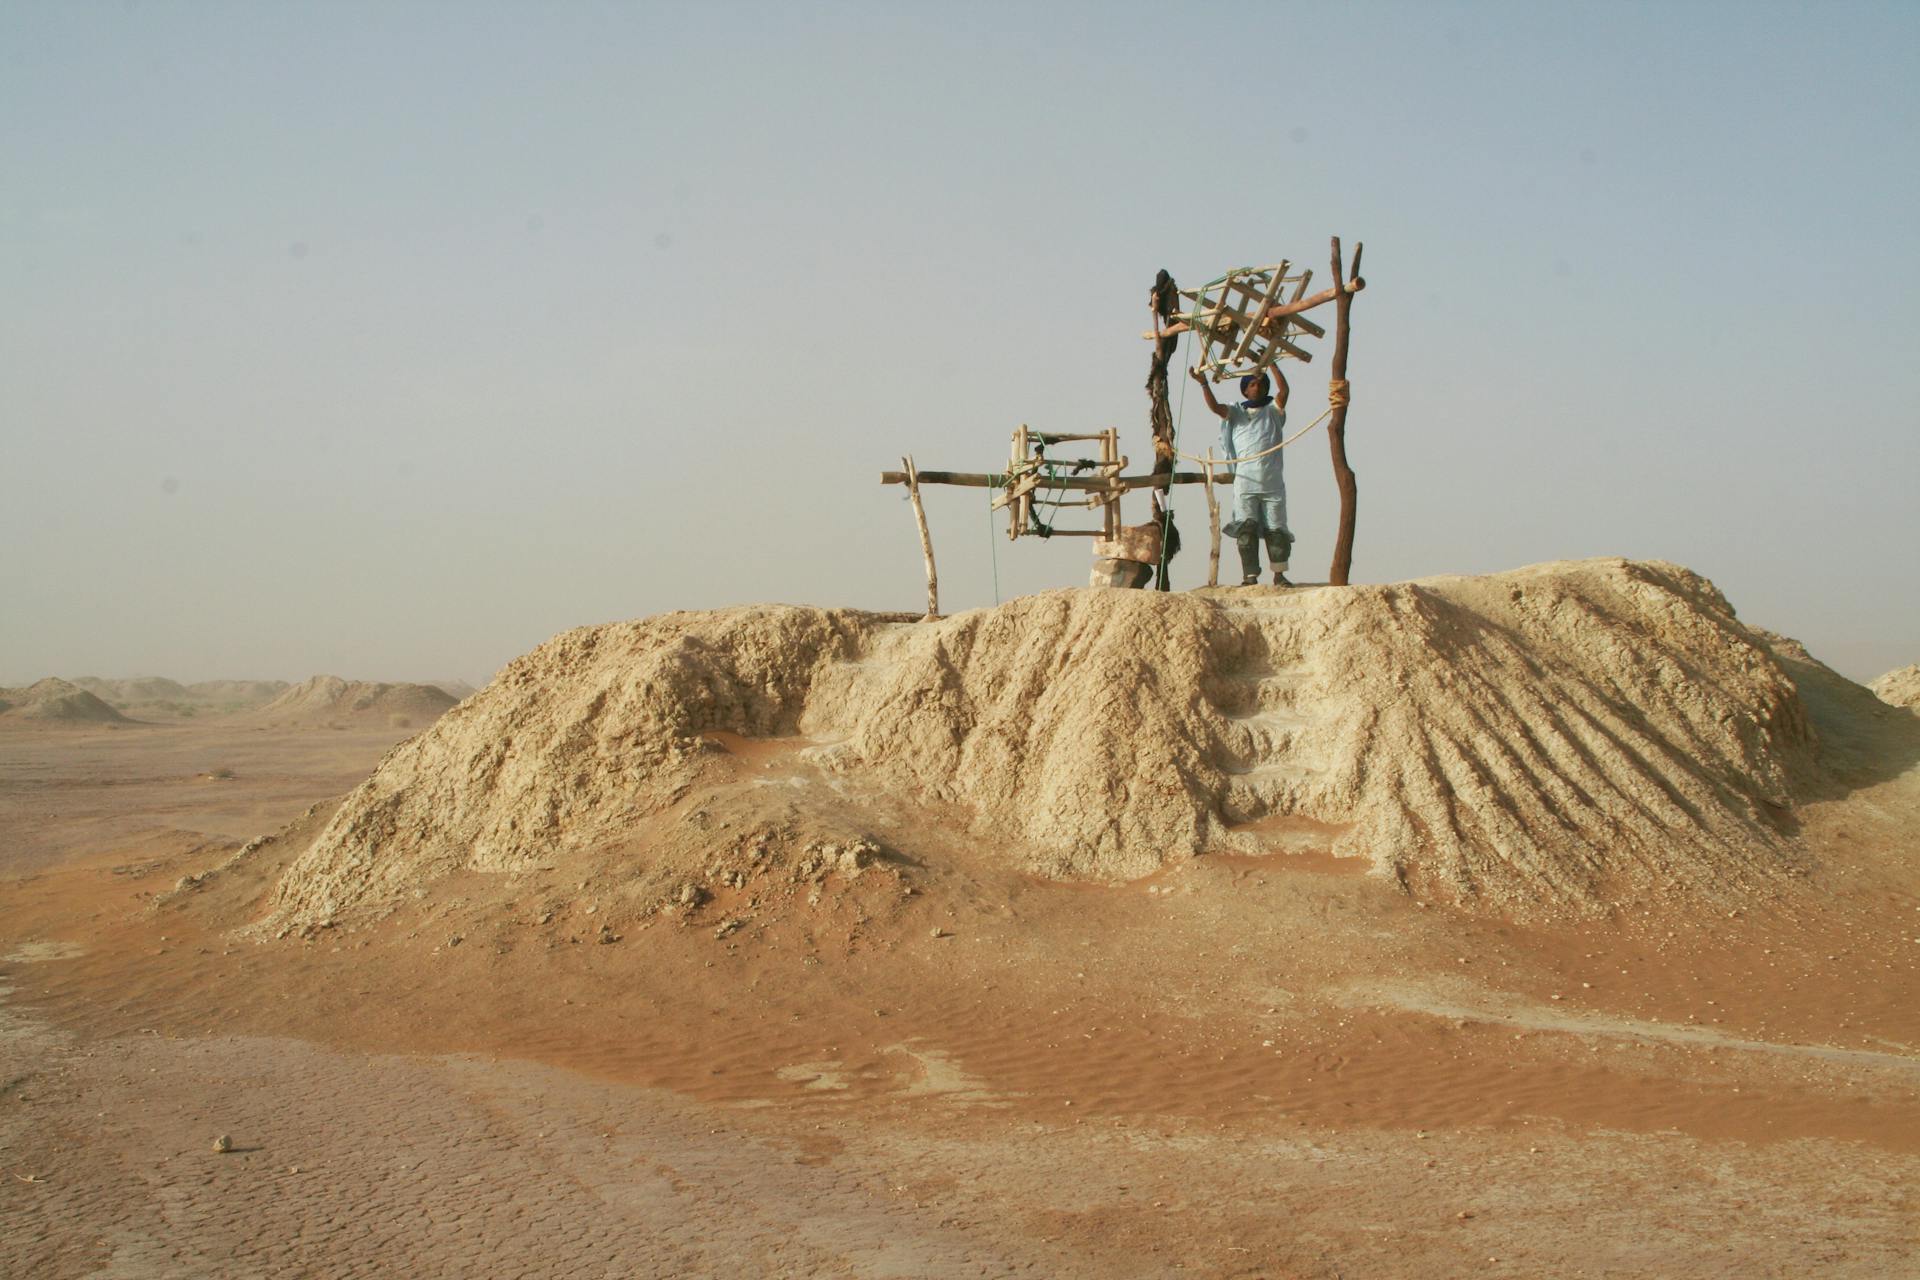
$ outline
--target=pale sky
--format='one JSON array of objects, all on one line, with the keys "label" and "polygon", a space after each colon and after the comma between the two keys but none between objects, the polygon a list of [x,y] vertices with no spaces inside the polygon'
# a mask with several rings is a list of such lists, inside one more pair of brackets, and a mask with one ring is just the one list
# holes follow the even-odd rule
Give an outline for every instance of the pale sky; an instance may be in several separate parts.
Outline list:
[{"label": "pale sky", "polygon": [[[926,469],[996,470],[1012,429],[1120,430],[1126,451],[1146,458],[1144,294],[1158,267],[1191,285],[1235,266],[1292,258],[1325,275],[1329,235],[1365,241],[1368,288],[1355,302],[1349,447],[1361,488],[1355,581],[1373,582],[1603,554],[1672,559],[1713,578],[1747,620],[1793,635],[1856,679],[1920,659],[1920,236],[1920,5],[1411,5],[15,4],[0,13],[0,683],[63,674],[478,680],[568,626],[760,600],[913,610],[923,599],[919,549],[902,491],[875,483],[907,451]],[[928,491],[945,608],[1086,581],[1086,541],[1007,543],[980,490]],[[1316,431],[1288,455],[1297,578],[1324,577],[1335,509],[1324,438]],[[1177,586],[1204,580],[1205,507],[1185,489]],[[1328,343],[1311,366],[1291,365],[1297,425],[1324,405]],[[1181,447],[1205,447],[1213,421],[1187,396]]]}]

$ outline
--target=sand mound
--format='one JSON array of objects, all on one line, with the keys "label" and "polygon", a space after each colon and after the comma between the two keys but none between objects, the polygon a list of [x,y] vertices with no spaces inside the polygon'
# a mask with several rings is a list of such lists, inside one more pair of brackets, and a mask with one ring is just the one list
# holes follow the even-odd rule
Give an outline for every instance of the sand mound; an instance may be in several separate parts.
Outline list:
[{"label": "sand mound", "polygon": [[192,696],[186,687],[175,681],[162,677],[140,677],[113,679],[88,676],[74,678],[71,683],[92,693],[112,706],[123,709],[134,704],[184,702],[191,700]]},{"label": "sand mound", "polygon": [[315,725],[357,722],[419,727],[431,723],[456,703],[454,699],[435,686],[406,683],[349,682],[337,677],[321,675],[286,689],[257,712],[261,719],[279,725]]},{"label": "sand mound", "polygon": [[1881,700],[1894,706],[1920,708],[1920,664],[1914,664],[1888,672],[1875,680],[1868,686]]},{"label": "sand mound", "polygon": [[291,687],[285,680],[252,680],[226,679],[192,683],[187,686],[188,693],[200,702],[237,708],[249,708],[265,705]]},{"label": "sand mound", "polygon": [[65,680],[49,677],[21,689],[0,689],[0,714],[21,719],[82,723],[128,723],[128,719],[94,694]]},{"label": "sand mound", "polygon": [[1793,681],[1708,582],[1675,565],[1599,560],[1373,587],[1192,593],[1060,590],[922,625],[853,611],[771,606],[676,614],[567,632],[512,663],[486,689],[388,756],[290,870],[276,893],[275,917],[291,924],[384,909],[422,884],[457,871],[516,872],[548,867],[557,854],[605,851],[656,875],[664,858],[730,875],[715,852],[767,838],[740,834],[656,833],[658,822],[724,812],[732,755],[714,732],[790,751],[788,828],[831,814],[842,837],[903,796],[1023,867],[1054,877],[1123,881],[1204,852],[1326,851],[1364,859],[1417,894],[1532,912],[1592,911],[1648,891],[1726,892],[1787,867],[1792,851],[1778,827],[1812,758],[1812,734]]},{"label": "sand mound", "polygon": [[208,714],[226,714],[261,707],[289,687],[286,681],[218,680],[185,685],[164,677],[104,678],[77,677],[71,681],[121,711],[148,718],[189,717]]}]

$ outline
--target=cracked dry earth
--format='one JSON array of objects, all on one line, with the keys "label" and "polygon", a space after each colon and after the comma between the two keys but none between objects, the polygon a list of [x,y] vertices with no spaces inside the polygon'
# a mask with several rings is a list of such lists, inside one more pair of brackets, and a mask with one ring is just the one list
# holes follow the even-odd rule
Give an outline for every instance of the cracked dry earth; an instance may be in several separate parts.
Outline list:
[{"label": "cracked dry earth", "polygon": [[[1706,912],[1648,896],[1606,919],[1550,927],[1425,905],[1291,828],[1269,857],[1201,856],[1121,887],[1059,884],[1022,874],[961,836],[925,835],[919,859],[835,880],[744,926],[726,896],[605,929],[593,865],[556,860],[502,899],[486,875],[452,874],[373,927],[248,937],[278,877],[390,743],[379,733],[265,732],[223,724],[0,733],[0,1276],[357,1276],[1899,1276],[1920,1270],[1920,922],[1918,733],[1889,720],[1822,727],[1828,743],[1881,766],[1798,814],[1808,874],[1740,907]],[[801,751],[728,739],[739,776],[780,797],[827,785]],[[239,844],[290,821],[284,839],[235,864]],[[870,814],[895,842],[915,812]]]}]

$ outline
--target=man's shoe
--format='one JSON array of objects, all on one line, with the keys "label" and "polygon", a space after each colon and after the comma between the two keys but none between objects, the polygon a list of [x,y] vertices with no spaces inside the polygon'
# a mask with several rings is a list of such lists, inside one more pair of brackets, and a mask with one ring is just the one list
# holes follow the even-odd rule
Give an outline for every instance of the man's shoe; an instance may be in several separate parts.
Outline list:
[{"label": "man's shoe", "polygon": [[1273,573],[1273,584],[1277,586],[1283,586],[1290,587],[1295,585],[1286,577],[1284,572],[1276,569]]},{"label": "man's shoe", "polygon": [[1259,575],[1256,573],[1243,576],[1240,586],[1252,586],[1259,585]]}]

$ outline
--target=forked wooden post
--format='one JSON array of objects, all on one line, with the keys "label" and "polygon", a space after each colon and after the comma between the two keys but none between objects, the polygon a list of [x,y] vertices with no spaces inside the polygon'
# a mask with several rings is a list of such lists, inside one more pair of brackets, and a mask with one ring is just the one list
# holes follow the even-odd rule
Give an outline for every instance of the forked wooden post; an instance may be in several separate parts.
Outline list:
[{"label": "forked wooden post", "polygon": [[924,560],[927,582],[927,606],[926,621],[939,618],[937,576],[929,529],[919,489],[919,474],[911,455],[902,458],[908,492],[916,521]]},{"label": "forked wooden post", "polygon": [[1332,408],[1327,427],[1333,470],[1340,497],[1340,514],[1329,579],[1331,585],[1348,585],[1356,523],[1357,483],[1345,451],[1345,427],[1350,389],[1346,376],[1352,295],[1364,286],[1359,271],[1363,246],[1357,242],[1349,287],[1343,276],[1342,252],[1339,237],[1331,238],[1332,292],[1336,308],[1335,341],[1330,370],[1330,397]]}]

